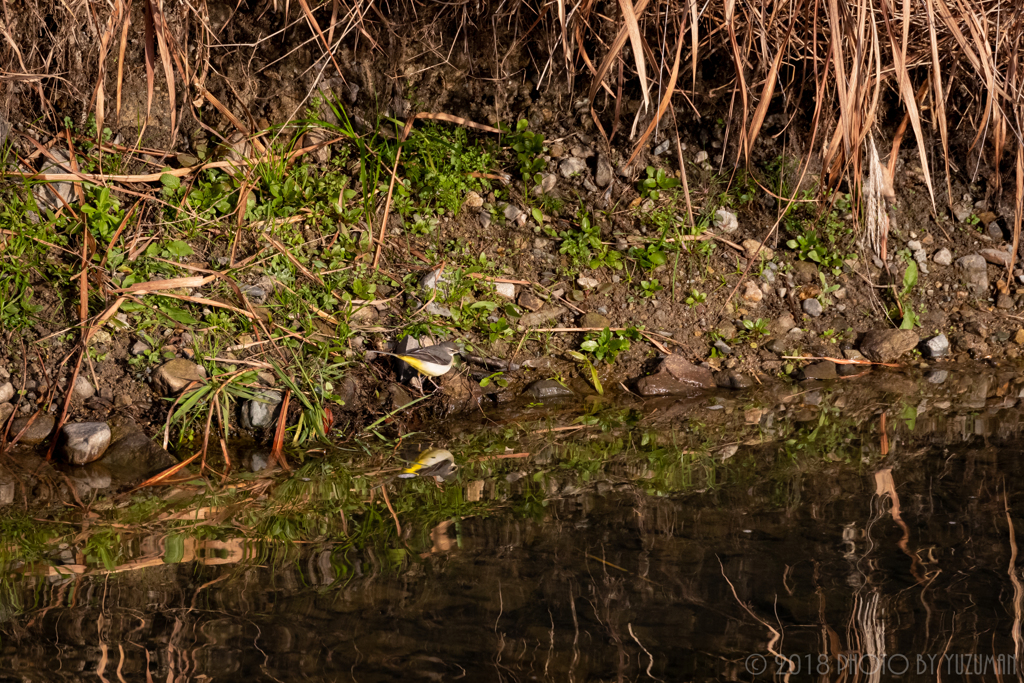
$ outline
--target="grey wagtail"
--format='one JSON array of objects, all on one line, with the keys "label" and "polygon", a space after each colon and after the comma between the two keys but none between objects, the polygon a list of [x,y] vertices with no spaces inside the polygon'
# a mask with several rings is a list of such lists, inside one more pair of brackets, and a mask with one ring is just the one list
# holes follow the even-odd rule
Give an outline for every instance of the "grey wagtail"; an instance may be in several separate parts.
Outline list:
[{"label": "grey wagtail", "polygon": [[433,476],[439,484],[453,477],[458,468],[454,461],[453,453],[441,448],[428,448],[420,453],[416,461],[396,476],[402,479]]},{"label": "grey wagtail", "polygon": [[378,351],[374,353],[395,357],[402,360],[422,375],[433,378],[442,376],[452,369],[454,355],[458,353],[458,349],[452,343],[442,343],[409,351],[404,353],[393,353]]}]

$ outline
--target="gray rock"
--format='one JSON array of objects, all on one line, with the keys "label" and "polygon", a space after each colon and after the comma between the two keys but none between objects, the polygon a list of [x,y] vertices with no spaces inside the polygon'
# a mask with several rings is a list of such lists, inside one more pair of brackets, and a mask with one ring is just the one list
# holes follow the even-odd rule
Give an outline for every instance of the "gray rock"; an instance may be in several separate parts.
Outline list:
[{"label": "gray rock", "polygon": [[999,292],[997,296],[996,307],[1000,309],[1012,309],[1015,305],[1015,300],[1013,296],[1003,292]]},{"label": "gray rock", "polygon": [[520,293],[518,299],[519,305],[528,310],[534,312],[541,310],[544,305],[544,301],[537,296],[529,289],[523,289]]},{"label": "gray rock", "polygon": [[837,367],[835,363],[831,361],[821,361],[804,367],[800,370],[801,379],[816,380],[832,380],[837,378]]},{"label": "gray rock", "polygon": [[859,350],[850,348],[852,349],[844,349],[843,354],[844,358],[848,360],[867,360],[864,356]]},{"label": "gray rock", "polygon": [[15,389],[10,381],[0,385],[0,403],[4,403],[9,401],[15,396]]},{"label": "gray rock", "polygon": [[714,346],[718,351],[724,355],[728,355],[732,354],[732,350],[730,346],[724,341],[721,339],[719,339],[714,342]]},{"label": "gray rock", "polygon": [[922,248],[913,252],[913,257],[918,266],[921,273],[928,274],[929,272],[927,264],[927,252]]},{"label": "gray rock", "polygon": [[240,284],[239,287],[240,291],[250,300],[255,303],[261,303],[267,298],[267,292],[264,288],[257,285]]},{"label": "gray rock", "polygon": [[981,254],[972,254],[960,258],[956,262],[961,271],[964,284],[968,287],[970,293],[977,297],[987,297],[989,290],[989,281],[987,271],[987,263]]},{"label": "gray rock", "polygon": [[804,300],[801,306],[804,313],[813,318],[819,317],[823,312],[823,308],[821,304],[817,299],[810,298]]},{"label": "gray rock", "polygon": [[495,291],[497,295],[506,299],[513,300],[515,299],[515,284],[499,282],[495,284]]},{"label": "gray rock", "polygon": [[772,323],[770,328],[773,335],[779,336],[788,333],[792,328],[796,327],[796,322],[791,313],[784,313]]},{"label": "gray rock", "polygon": [[771,352],[779,356],[788,355],[790,348],[789,342],[782,338],[777,338],[772,340],[767,344],[766,349]]},{"label": "gray rock", "polygon": [[941,248],[932,257],[933,262],[939,265],[946,266],[950,265],[952,262],[952,255],[949,249],[945,248]]},{"label": "gray rock", "polygon": [[949,354],[950,346],[949,341],[945,334],[939,334],[924,341],[921,345],[922,355],[926,358],[935,359],[944,357]]},{"label": "gray rock", "polygon": [[574,393],[566,387],[554,380],[546,379],[534,382],[526,389],[526,393],[538,400],[552,399],[573,397]]},{"label": "gray rock", "polygon": [[806,261],[797,261],[793,263],[793,273],[797,283],[805,284],[818,283],[819,277],[818,268],[814,263]]},{"label": "gray rock", "polygon": [[270,463],[269,457],[270,455],[268,451],[259,451],[251,454],[249,465],[249,469],[253,472],[258,472],[267,468]]},{"label": "gray rock", "polygon": [[68,462],[77,465],[85,465],[101,457],[111,443],[111,430],[105,422],[85,422],[83,423],[65,424],[61,431],[61,450]]},{"label": "gray rock", "polygon": [[917,334],[909,330],[873,330],[866,334],[860,345],[860,350],[867,359],[876,362],[889,363],[894,361],[917,346],[919,339]]},{"label": "gray rock", "polygon": [[192,382],[205,382],[206,376],[206,369],[197,364],[183,359],[172,359],[159,367],[153,375],[152,383],[157,392],[163,395],[168,396],[177,394]]},{"label": "gray rock", "polygon": [[936,370],[931,370],[925,373],[925,379],[932,384],[942,384],[949,378],[949,371],[944,369],[934,369]]},{"label": "gray rock", "polygon": [[963,223],[973,214],[973,207],[969,196],[965,196],[965,201],[956,203],[952,206],[953,214],[957,221]]},{"label": "gray rock", "polygon": [[659,156],[667,152],[671,143],[671,139],[665,139],[654,148],[653,153],[654,156]]},{"label": "gray rock", "polygon": [[2,430],[7,421],[15,410],[15,406],[10,403],[0,403],[0,430]]},{"label": "gray rock", "polygon": [[704,367],[694,365],[678,355],[671,355],[663,358],[654,374],[639,379],[636,384],[638,392],[643,396],[676,395],[695,395],[702,390],[717,387],[715,379],[710,370]]},{"label": "gray rock", "polygon": [[512,204],[509,204],[504,207],[503,212],[505,219],[510,222],[516,220],[522,212],[520,208]]},{"label": "gray rock", "polygon": [[987,262],[1001,267],[1005,267],[1009,264],[1011,255],[1006,251],[998,249],[982,249],[979,253]]},{"label": "gray rock", "polygon": [[244,428],[249,430],[267,427],[273,423],[275,413],[282,400],[281,392],[274,390],[263,390],[255,393],[256,398],[246,401],[242,409],[241,421]]},{"label": "gray rock", "polygon": [[27,429],[20,439],[19,443],[30,446],[39,444],[46,440],[54,430],[56,421],[53,416],[45,413],[37,415],[34,421],[29,425],[30,416],[18,418],[13,421],[9,434],[12,439],[20,433],[23,429]]},{"label": "gray rock", "polygon": [[577,284],[582,288],[586,290],[594,289],[598,287],[600,283],[594,278],[580,276],[577,280]]},{"label": "gray rock", "polygon": [[747,389],[755,384],[750,377],[735,370],[726,370],[715,375],[716,384],[721,388],[737,390]]},{"label": "gray rock", "polygon": [[741,296],[744,301],[752,307],[757,307],[763,299],[763,293],[754,281],[746,281],[744,284],[744,289]]},{"label": "gray rock", "polygon": [[738,229],[738,219],[736,213],[724,208],[721,208],[716,211],[714,222],[714,226],[727,233],[731,233]]},{"label": "gray rock", "polygon": [[671,396],[680,396],[695,397],[703,391],[701,388],[679,381],[667,373],[660,373],[640,378],[636,383],[636,392],[645,397]]},{"label": "gray rock", "polygon": [[491,224],[492,220],[491,215],[489,211],[481,211],[478,215],[478,221],[481,227],[485,229],[489,228]]},{"label": "gray rock", "polygon": [[[771,248],[761,245],[760,241],[751,239],[746,239],[741,242],[741,245],[744,249],[745,257],[749,260],[754,260],[761,256],[766,261],[771,261],[774,257],[774,252]],[[774,272],[767,269],[766,272]]]},{"label": "gray rock", "polygon": [[147,343],[140,339],[136,341],[130,350],[131,356],[138,356],[150,351],[151,351],[151,347]]},{"label": "gray rock", "polygon": [[443,277],[442,273],[442,269],[438,268],[428,272],[419,279],[419,286],[425,290],[430,291],[435,289],[442,283],[446,281]]},{"label": "gray rock", "polygon": [[[58,209],[66,203],[70,205],[76,202],[76,196],[71,182],[62,182],[39,184],[33,190],[33,195],[40,209]],[[45,159],[40,172],[44,174],[65,174],[71,172],[68,154],[62,149],[58,147],[51,147],[50,152],[56,161]]]},{"label": "gray rock", "polygon": [[113,482],[112,475],[106,466],[100,463],[94,462],[81,467],[77,467],[67,472],[67,477],[79,498],[84,498],[96,492],[110,488]]},{"label": "gray rock", "polygon": [[559,164],[559,172],[563,178],[568,179],[585,171],[587,167],[584,160],[578,157],[565,157]]},{"label": "gray rock", "polygon": [[79,375],[76,379],[73,390],[73,399],[76,400],[84,401],[95,395],[96,390],[86,377]]},{"label": "gray rock", "polygon": [[564,307],[546,306],[539,311],[523,315],[519,321],[519,325],[525,328],[538,327],[543,325],[560,317],[568,311]]},{"label": "gray rock", "polygon": [[612,165],[606,155],[602,154],[598,156],[595,180],[597,186],[602,188],[606,187],[612,183],[614,175],[614,170]]},{"label": "gray rock", "polygon": [[535,196],[539,196],[549,194],[554,190],[558,182],[558,175],[551,173],[544,176],[540,184],[533,188],[532,193]]},{"label": "gray rock", "polygon": [[871,371],[871,366],[867,365],[851,364],[836,364],[836,373],[841,377],[846,377],[862,373]]},{"label": "gray rock", "polygon": [[585,328],[594,328],[603,329],[611,326],[611,321],[605,316],[595,312],[588,312],[582,316],[580,323],[580,327]]},{"label": "gray rock", "polygon": [[358,400],[360,391],[360,385],[358,380],[352,375],[346,375],[341,381],[336,390],[336,394],[339,402],[345,410],[355,410],[359,408]]},{"label": "gray rock", "polygon": [[915,252],[923,247],[922,246],[921,242],[917,240],[911,240],[907,242],[907,247],[910,251]]},{"label": "gray rock", "polygon": [[571,149],[571,154],[576,157],[583,158],[588,158],[594,155],[594,150],[585,143],[574,145]]},{"label": "gray rock", "polygon": [[424,311],[430,315],[433,315],[441,317],[451,318],[452,316],[451,310],[447,307],[432,301],[425,307]]},{"label": "gray rock", "polygon": [[116,439],[107,449],[101,462],[111,474],[114,481],[119,485],[133,485],[177,464],[177,460],[164,449],[155,443],[141,431],[131,431]]},{"label": "gray rock", "polygon": [[0,478],[0,506],[5,506],[13,504],[17,488],[17,485],[15,481],[6,477]]}]

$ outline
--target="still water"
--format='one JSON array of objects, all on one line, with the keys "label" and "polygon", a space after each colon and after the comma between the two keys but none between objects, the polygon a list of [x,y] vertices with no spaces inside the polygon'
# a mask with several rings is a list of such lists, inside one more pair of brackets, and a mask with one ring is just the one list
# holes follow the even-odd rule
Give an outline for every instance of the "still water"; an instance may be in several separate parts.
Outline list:
[{"label": "still water", "polygon": [[[280,540],[277,528],[206,499],[171,521],[163,507],[149,510],[163,522],[135,518],[121,527],[102,511],[91,524],[120,531],[116,558],[82,545],[91,525],[82,523],[34,563],[10,561],[0,624],[0,681],[625,681],[784,680],[896,680],[1019,680],[1024,587],[1017,555],[1024,489],[1017,377],[966,375],[934,382],[934,376],[778,388],[748,395],[717,395],[682,403],[538,409],[451,426],[445,434],[464,467],[443,489],[430,481],[388,483],[386,504],[377,489],[358,492],[374,504],[333,523]],[[313,495],[288,498],[277,516],[323,514]],[[273,500],[270,488],[252,501]],[[308,468],[298,476],[318,482]]]}]

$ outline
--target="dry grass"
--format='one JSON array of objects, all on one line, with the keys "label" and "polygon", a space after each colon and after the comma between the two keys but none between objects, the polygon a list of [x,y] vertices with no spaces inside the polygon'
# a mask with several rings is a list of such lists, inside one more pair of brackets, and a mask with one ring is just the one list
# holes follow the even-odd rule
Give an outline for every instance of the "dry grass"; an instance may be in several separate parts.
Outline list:
[{"label": "dry grass", "polygon": [[[670,124],[663,119],[673,101],[700,115],[698,103],[707,101],[709,85],[700,83],[701,64],[731,63],[733,75],[723,88],[729,95],[728,139],[734,165],[748,164],[756,151],[768,112],[781,113],[790,123],[813,103],[808,159],[816,154],[828,182],[849,179],[858,191],[870,164],[868,135],[875,134],[890,187],[904,134],[910,130],[933,204],[949,203],[951,171],[978,172],[983,163],[997,185],[1010,175],[1021,137],[1022,10],[1016,0],[832,0],[671,2],[512,2],[398,3],[331,2],[240,6],[214,20],[207,4],[121,0],[103,5],[33,0],[18,8],[4,1],[0,26],[0,113],[25,120],[40,114],[58,131],[67,113],[80,122],[91,112],[99,125],[120,119],[125,72],[146,73],[146,115],[136,128],[139,140],[152,118],[155,97],[170,118],[165,147],[172,150],[183,120],[214,133],[197,111],[207,101],[237,129],[253,136],[257,120],[243,102],[223,102],[209,93],[208,80],[220,76],[210,58],[236,49],[244,59],[271,53],[270,47],[305,48],[317,55],[315,79],[345,72],[335,56],[342,45],[381,64],[398,60],[386,46],[416,33],[451,42],[446,61],[459,49],[475,60],[476,75],[526,80],[525,71],[508,69],[517,50],[527,50],[533,80],[544,87],[574,88],[586,82],[591,117],[609,140],[621,127],[630,129],[629,150],[635,158],[655,130]],[[229,44],[229,34],[242,15],[278,29],[247,44]],[[897,98],[906,118],[894,134],[879,118]],[[954,133],[970,141],[968,159],[949,156]],[[942,158],[937,169],[928,146],[934,134],[941,144]],[[689,49],[690,77],[685,76],[683,45]],[[485,42],[494,53],[482,64]],[[623,106],[629,96],[640,106]],[[631,124],[618,120],[633,113]]]}]

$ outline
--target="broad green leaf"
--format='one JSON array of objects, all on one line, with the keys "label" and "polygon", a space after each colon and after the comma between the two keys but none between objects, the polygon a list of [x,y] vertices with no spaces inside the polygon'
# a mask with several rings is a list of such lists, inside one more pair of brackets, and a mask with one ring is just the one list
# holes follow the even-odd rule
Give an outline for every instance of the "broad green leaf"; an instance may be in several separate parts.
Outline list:
[{"label": "broad green leaf", "polygon": [[908,259],[907,267],[904,273],[903,284],[904,293],[907,292],[917,284],[918,278],[918,267],[915,261]]},{"label": "broad green leaf", "polygon": [[165,564],[177,564],[181,562],[184,556],[184,537],[180,534],[170,534],[165,538],[164,545],[164,554],[162,559]]},{"label": "broad green leaf", "polygon": [[184,325],[194,326],[199,324],[199,321],[194,318],[186,311],[178,307],[166,304],[160,304],[159,306],[162,312],[173,320]]}]

